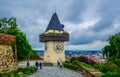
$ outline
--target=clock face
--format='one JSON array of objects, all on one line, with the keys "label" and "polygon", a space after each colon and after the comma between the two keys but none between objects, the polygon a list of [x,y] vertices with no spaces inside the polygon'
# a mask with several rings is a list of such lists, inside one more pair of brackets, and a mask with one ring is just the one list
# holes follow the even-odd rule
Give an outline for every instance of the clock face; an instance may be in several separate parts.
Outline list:
[{"label": "clock face", "polygon": [[57,53],[61,53],[64,49],[63,43],[61,42],[56,42],[52,43],[54,44],[54,51]]}]

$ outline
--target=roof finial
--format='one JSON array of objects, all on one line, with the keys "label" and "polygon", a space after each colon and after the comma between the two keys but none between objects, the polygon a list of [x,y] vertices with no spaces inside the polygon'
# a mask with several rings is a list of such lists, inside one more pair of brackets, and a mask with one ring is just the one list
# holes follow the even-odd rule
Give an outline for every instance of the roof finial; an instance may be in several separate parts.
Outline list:
[{"label": "roof finial", "polygon": [[56,7],[55,5],[54,10],[56,13]]}]

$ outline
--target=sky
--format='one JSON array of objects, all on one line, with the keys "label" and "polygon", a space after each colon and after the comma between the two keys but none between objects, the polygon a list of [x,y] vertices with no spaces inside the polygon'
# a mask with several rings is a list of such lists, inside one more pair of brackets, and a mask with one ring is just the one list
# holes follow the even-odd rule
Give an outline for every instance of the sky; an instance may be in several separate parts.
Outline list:
[{"label": "sky", "polygon": [[68,32],[70,35],[70,41],[65,43],[65,49],[77,49],[75,50],[82,49],[102,49],[105,45],[109,44],[108,43],[107,39],[112,35],[116,33],[120,32],[120,0],[0,0],[0,18],[5,18],[3,17],[9,18],[13,17],[17,18],[17,22],[19,29],[23,31],[26,35],[29,41],[29,42],[33,49],[43,49],[44,47],[44,43],[40,42],[39,41],[39,34],[43,33],[46,29],[53,13],[55,12],[55,6],[56,8],[56,12],[61,23],[65,25],[65,26],[64,30]]}]

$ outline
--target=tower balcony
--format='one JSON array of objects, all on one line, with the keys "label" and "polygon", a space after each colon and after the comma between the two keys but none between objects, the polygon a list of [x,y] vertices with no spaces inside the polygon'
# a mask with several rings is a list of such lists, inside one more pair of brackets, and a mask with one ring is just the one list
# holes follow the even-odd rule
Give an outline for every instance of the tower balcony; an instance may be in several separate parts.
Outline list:
[{"label": "tower balcony", "polygon": [[63,34],[54,33],[50,33],[46,34],[44,33],[40,35],[39,36],[39,40],[40,42],[53,41],[69,41],[69,34],[66,32],[61,33]]}]

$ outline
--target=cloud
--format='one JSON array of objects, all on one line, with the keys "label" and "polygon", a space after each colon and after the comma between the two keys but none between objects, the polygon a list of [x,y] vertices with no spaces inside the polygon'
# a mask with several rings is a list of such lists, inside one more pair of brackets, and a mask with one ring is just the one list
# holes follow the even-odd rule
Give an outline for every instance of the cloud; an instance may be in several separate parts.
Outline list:
[{"label": "cloud", "polygon": [[[109,36],[114,34],[118,32],[119,32],[120,28],[119,26],[119,22],[116,23],[116,21],[120,21],[120,15],[119,17],[120,13],[120,9],[118,9],[118,5],[119,6],[117,2],[116,1],[114,2],[113,0],[109,2],[107,1],[94,0],[94,2],[89,2],[91,1],[86,0],[86,9],[85,7],[82,13],[81,13],[79,17],[82,17],[78,20],[81,20],[77,23],[73,23],[67,22],[67,26],[66,30],[69,30],[69,32],[71,35],[71,39],[69,43],[72,44],[76,45],[83,44],[87,44],[91,43],[96,40],[100,40],[105,41],[109,38]],[[113,4],[117,3],[117,4],[113,6],[109,5],[113,3]],[[112,11],[111,9],[112,7]]]},{"label": "cloud", "polygon": [[[66,43],[67,48],[74,48],[74,47],[78,48],[79,46],[82,48],[87,48],[85,47],[92,48],[101,48],[105,45],[106,41],[109,37],[109,36],[114,34],[120,31],[120,8],[119,10],[120,4],[119,6],[120,1],[118,0],[91,0],[93,1],[87,0],[44,0],[20,0],[22,1],[16,0],[11,0],[13,1],[7,0],[0,0],[0,18],[6,17],[8,18],[12,17],[16,17],[17,19],[18,26],[26,35],[29,41],[33,48],[37,48],[40,47],[40,49],[43,45],[43,43],[39,42],[39,34],[43,33],[45,30],[47,26],[54,11],[54,7],[56,7],[57,13],[61,23],[65,25],[65,30],[69,32],[70,34],[70,41]],[[95,47],[95,46],[99,46],[100,47]],[[99,39],[99,43],[98,41]]]},{"label": "cloud", "polygon": [[92,49],[90,50],[94,49],[92,50],[96,49],[100,49],[100,50],[106,45],[108,45],[108,42],[104,42],[99,40],[95,41],[92,42],[92,43],[81,45],[83,44],[75,45],[69,45],[65,46],[66,51],[68,48],[68,50],[72,48],[74,50],[79,50],[82,49],[80,50],[89,49],[87,50]]}]

